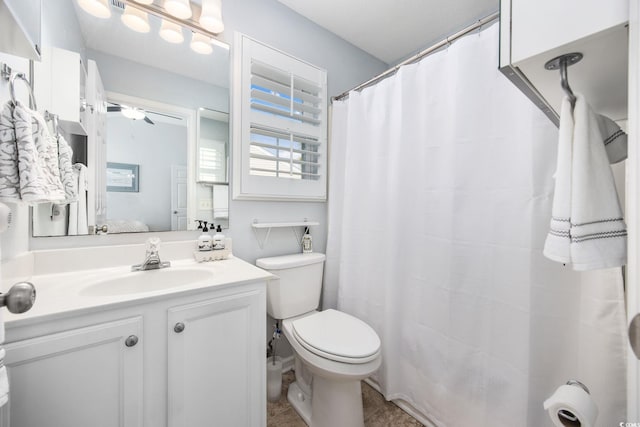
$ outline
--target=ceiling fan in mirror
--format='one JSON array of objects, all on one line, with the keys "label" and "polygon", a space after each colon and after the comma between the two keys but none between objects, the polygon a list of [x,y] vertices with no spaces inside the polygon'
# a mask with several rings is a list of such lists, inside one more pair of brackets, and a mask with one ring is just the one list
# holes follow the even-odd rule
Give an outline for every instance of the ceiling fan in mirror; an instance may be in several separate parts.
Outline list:
[{"label": "ceiling fan in mirror", "polygon": [[171,115],[153,111],[148,111],[138,107],[133,107],[122,104],[114,103],[110,102],[107,108],[107,112],[120,112],[123,116],[133,120],[143,120],[151,125],[155,125],[154,121],[149,118],[148,114],[160,116],[180,121],[182,120],[182,118]]}]

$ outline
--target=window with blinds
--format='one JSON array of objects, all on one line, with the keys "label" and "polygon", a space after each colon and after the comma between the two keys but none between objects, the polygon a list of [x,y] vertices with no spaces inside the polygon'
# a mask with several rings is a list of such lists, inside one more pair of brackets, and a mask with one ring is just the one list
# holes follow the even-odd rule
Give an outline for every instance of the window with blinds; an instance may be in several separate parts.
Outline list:
[{"label": "window with blinds", "polygon": [[198,163],[199,167],[198,172],[198,180],[206,182],[227,182],[226,171],[226,142],[212,140],[201,138],[200,141],[200,146],[198,150]]},{"label": "window with blinds", "polygon": [[240,34],[236,46],[242,46],[236,52],[235,64],[241,64],[240,80],[234,83],[234,156],[234,198],[326,200],[327,150],[327,103],[326,72],[305,62],[255,41]]}]

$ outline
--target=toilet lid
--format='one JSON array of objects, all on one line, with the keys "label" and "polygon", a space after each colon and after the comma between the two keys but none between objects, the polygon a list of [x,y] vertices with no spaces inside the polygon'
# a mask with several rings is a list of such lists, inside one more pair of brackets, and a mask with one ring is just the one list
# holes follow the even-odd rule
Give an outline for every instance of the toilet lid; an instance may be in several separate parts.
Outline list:
[{"label": "toilet lid", "polygon": [[293,321],[293,331],[300,344],[313,353],[332,360],[350,363],[365,363],[376,358],[380,349],[380,339],[374,330],[364,322],[343,312],[330,309]]}]

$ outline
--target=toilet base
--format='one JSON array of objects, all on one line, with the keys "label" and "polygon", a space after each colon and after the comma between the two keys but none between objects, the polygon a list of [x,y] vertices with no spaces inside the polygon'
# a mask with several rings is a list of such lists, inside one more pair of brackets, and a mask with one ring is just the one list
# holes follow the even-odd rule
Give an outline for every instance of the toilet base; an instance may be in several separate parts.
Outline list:
[{"label": "toilet base", "polygon": [[346,427],[364,427],[363,407],[360,380],[349,380],[343,381],[325,378],[315,374],[313,378],[312,389],[313,397],[311,402],[312,408],[311,427],[333,427],[337,426]]},{"label": "toilet base", "polygon": [[310,426],[311,424],[311,415],[312,409],[311,398],[302,391],[296,382],[294,382],[289,385],[287,396],[287,399],[290,404],[307,425]]},{"label": "toilet base", "polygon": [[313,393],[313,399],[306,395],[295,382],[291,383],[287,394],[287,400],[307,425],[313,427],[364,427],[364,422],[361,389],[361,384],[359,380],[345,381],[328,380],[322,377],[314,376],[312,389]]}]

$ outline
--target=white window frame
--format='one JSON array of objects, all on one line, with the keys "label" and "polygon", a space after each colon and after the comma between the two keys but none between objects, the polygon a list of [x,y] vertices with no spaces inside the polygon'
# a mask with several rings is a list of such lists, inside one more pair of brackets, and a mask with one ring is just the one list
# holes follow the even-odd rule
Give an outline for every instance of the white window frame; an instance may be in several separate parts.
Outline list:
[{"label": "white window frame", "polygon": [[[234,63],[233,74],[232,113],[233,157],[233,179],[232,184],[234,200],[274,200],[297,201],[327,201],[328,152],[327,147],[327,112],[328,108],[327,95],[327,72],[322,69],[255,40],[241,33],[235,32],[233,59]],[[260,112],[252,111],[250,102],[251,80],[251,67],[252,59],[289,72],[296,76],[315,82],[321,87],[322,111],[319,116],[320,124],[316,129],[317,134],[314,135],[320,143],[318,150],[321,161],[318,173],[318,179],[293,179],[250,174],[250,151],[251,127]],[[296,132],[296,124],[280,124],[277,129],[289,132]]]}]

